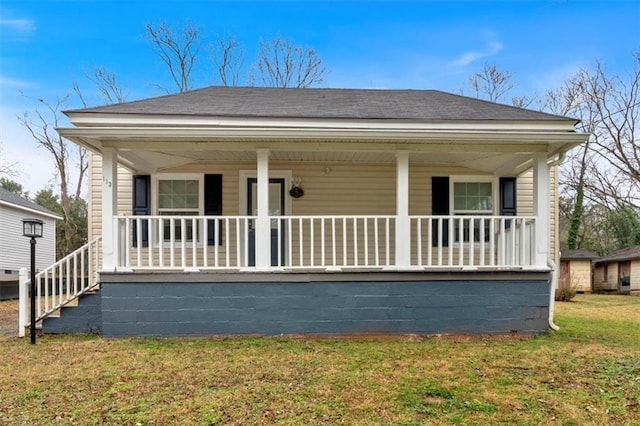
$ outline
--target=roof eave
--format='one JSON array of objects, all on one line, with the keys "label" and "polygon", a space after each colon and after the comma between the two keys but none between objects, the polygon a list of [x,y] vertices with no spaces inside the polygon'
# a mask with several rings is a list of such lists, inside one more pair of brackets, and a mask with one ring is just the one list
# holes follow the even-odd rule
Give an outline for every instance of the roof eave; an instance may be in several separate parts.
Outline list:
[{"label": "roof eave", "polygon": [[0,200],[0,204],[28,212],[28,213],[43,216],[57,220],[61,220],[64,218],[54,213],[48,213],[35,209],[2,200]]}]

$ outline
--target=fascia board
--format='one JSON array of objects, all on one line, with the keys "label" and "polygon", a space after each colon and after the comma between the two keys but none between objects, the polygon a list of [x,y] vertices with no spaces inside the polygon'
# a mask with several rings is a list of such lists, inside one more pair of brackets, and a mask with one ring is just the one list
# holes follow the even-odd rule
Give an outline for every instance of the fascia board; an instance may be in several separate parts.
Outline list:
[{"label": "fascia board", "polygon": [[4,205],[9,207],[27,212],[34,215],[41,216],[58,220],[62,220],[63,217],[53,214],[46,213],[35,209],[0,200],[0,205]]},{"label": "fascia board", "polygon": [[571,132],[553,131],[489,130],[483,131],[476,130],[392,129],[363,128],[357,129],[331,128],[247,128],[243,126],[234,128],[152,127],[143,128],[111,127],[56,128],[61,136],[83,144],[95,145],[86,139],[105,140],[113,139],[192,140],[287,140],[299,140],[303,139],[324,140],[366,141],[370,142],[381,141],[439,141],[446,143],[453,141],[468,141],[498,143],[508,143],[521,142],[546,144],[553,143],[581,143],[587,139],[588,134]]},{"label": "fascia board", "polygon": [[236,128],[240,127],[251,128],[311,128],[322,129],[326,128],[345,129],[381,129],[396,130],[400,129],[433,130],[518,130],[541,131],[575,131],[575,120],[471,120],[437,121],[400,120],[392,119],[302,119],[243,117],[215,117],[168,115],[149,115],[133,114],[73,113],[68,115],[72,124],[79,127],[211,127]]}]

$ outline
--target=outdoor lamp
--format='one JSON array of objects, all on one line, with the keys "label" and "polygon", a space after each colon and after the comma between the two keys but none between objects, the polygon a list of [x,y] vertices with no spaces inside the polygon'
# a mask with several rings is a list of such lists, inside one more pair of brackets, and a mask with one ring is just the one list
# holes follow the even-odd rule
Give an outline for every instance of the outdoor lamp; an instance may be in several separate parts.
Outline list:
[{"label": "outdoor lamp", "polygon": [[39,238],[43,236],[43,221],[38,219],[23,219],[23,236],[34,238]]},{"label": "outdoor lamp", "polygon": [[30,283],[30,324],[31,344],[36,344],[35,313],[35,304],[36,292],[35,273],[36,265],[35,267],[36,238],[39,238],[43,236],[43,221],[38,219],[23,219],[23,236],[30,237],[31,252]]}]

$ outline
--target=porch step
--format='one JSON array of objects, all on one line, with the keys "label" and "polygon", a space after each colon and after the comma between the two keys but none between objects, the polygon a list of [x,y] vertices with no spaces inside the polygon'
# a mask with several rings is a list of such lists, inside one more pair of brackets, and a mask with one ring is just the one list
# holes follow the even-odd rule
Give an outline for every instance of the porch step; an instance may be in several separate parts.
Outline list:
[{"label": "porch step", "polygon": [[101,296],[98,290],[90,293],[86,293],[79,298],[77,306],[66,306],[61,309],[58,316],[51,316],[45,319],[42,324],[43,332],[49,334],[74,333],[101,333],[101,318],[102,314],[101,305]]}]

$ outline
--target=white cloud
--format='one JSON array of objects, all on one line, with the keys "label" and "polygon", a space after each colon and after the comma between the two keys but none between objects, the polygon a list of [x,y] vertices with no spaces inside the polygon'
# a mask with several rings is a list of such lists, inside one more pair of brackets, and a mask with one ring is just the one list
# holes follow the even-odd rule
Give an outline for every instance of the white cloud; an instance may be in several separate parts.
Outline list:
[{"label": "white cloud", "polygon": [[584,65],[578,62],[574,62],[575,63],[559,64],[554,67],[539,71],[533,74],[529,77],[535,86],[550,89],[558,88],[568,79],[576,74]]},{"label": "white cloud", "polygon": [[488,42],[484,49],[477,50],[465,52],[453,61],[452,64],[458,66],[466,66],[479,59],[493,56],[502,50],[503,46],[501,43],[493,41]]},{"label": "white cloud", "polygon": [[13,88],[20,88],[31,87],[35,85],[31,82],[24,80],[15,79],[13,78],[2,75],[0,75],[0,86],[4,87]]},{"label": "white cloud", "polygon": [[36,29],[35,21],[28,19],[12,19],[0,18],[0,26],[14,32],[24,35],[33,33]]}]

